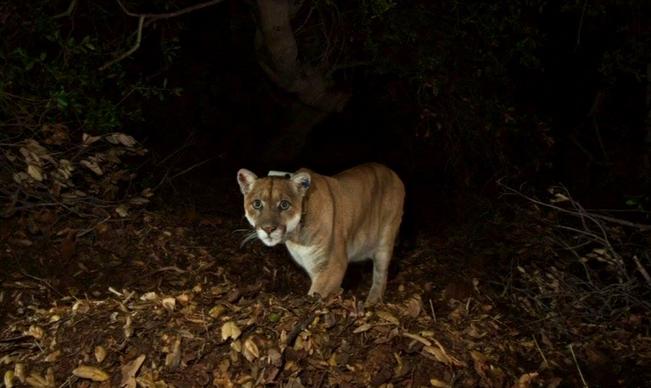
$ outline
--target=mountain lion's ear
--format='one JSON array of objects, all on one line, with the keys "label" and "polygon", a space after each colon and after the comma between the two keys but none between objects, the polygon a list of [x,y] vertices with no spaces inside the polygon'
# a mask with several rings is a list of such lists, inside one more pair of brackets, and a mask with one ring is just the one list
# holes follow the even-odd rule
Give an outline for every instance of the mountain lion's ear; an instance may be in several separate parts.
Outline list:
[{"label": "mountain lion's ear", "polygon": [[301,194],[305,194],[311,185],[311,178],[309,174],[310,173],[304,172],[294,174],[291,178],[291,179],[296,185],[298,189],[298,190]]},{"label": "mountain lion's ear", "polygon": [[252,172],[246,169],[240,169],[237,174],[237,180],[241,190],[242,194],[246,195],[251,189],[257,178],[257,176]]}]

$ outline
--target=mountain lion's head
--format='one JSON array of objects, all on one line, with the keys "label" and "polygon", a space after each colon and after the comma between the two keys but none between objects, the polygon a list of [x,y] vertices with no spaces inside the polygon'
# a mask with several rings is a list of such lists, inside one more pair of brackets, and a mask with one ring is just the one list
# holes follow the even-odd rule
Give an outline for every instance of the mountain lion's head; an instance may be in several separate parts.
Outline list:
[{"label": "mountain lion's head", "polygon": [[259,239],[267,246],[273,246],[285,241],[286,235],[296,229],[301,219],[302,213],[303,198],[310,186],[311,180],[309,173],[305,172],[300,172],[286,178],[275,176],[258,178],[253,172],[242,168],[237,174],[237,178],[241,191],[244,196],[244,207],[246,219],[254,228]]}]

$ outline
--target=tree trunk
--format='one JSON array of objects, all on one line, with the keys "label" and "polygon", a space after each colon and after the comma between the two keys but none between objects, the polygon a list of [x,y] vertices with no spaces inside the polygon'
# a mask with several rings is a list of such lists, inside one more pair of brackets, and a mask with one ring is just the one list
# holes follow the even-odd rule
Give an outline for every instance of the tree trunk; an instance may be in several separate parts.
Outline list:
[{"label": "tree trunk", "polygon": [[322,64],[317,69],[299,62],[298,55],[298,46],[291,25],[290,15],[291,11],[289,0],[258,0],[259,20],[259,35],[257,36],[258,62],[265,72],[276,85],[297,97],[299,101],[313,108],[328,112],[341,111],[351,96],[348,91],[337,91],[326,77],[327,64]]},{"label": "tree trunk", "polygon": [[258,63],[273,83],[294,97],[295,101],[285,108],[290,110],[292,121],[280,129],[280,135],[273,139],[261,157],[264,162],[281,166],[289,166],[300,154],[313,127],[327,117],[329,113],[341,111],[350,98],[350,91],[336,89],[331,80],[326,76],[330,64],[322,63],[317,66],[312,66],[302,63],[299,59],[299,49],[291,24],[291,19],[298,11],[302,3],[288,0],[257,0],[258,10],[258,30],[256,36],[256,46]]}]

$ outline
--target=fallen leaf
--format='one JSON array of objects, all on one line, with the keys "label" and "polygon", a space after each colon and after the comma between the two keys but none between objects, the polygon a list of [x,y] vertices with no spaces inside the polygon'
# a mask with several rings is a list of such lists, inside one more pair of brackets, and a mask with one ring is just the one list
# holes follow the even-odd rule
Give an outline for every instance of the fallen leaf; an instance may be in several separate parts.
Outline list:
[{"label": "fallen leaf", "polygon": [[42,170],[39,166],[32,164],[28,164],[27,169],[27,174],[35,180],[40,182],[43,181],[43,175]]},{"label": "fallen leaf", "polygon": [[125,146],[129,147],[133,147],[137,143],[135,139],[132,137],[128,135],[122,133],[118,133],[118,141]]},{"label": "fallen leaf", "polygon": [[120,387],[135,388],[137,384],[135,377],[139,370],[146,357],[147,356],[143,354],[138,357],[132,361],[126,364],[121,367],[121,380]]},{"label": "fallen leaf", "polygon": [[61,145],[65,142],[69,140],[68,128],[62,124],[44,124],[41,129],[45,134],[50,136],[44,141],[47,144]]},{"label": "fallen leaf", "polygon": [[560,193],[555,193],[553,198],[550,199],[550,203],[557,203],[569,201],[570,199],[566,196]]},{"label": "fallen leaf", "polygon": [[426,353],[433,355],[436,360],[447,365],[451,366],[455,366],[459,367],[466,366],[465,362],[459,360],[452,356],[447,353],[445,349],[436,339],[432,339],[436,346],[424,346],[423,349]]},{"label": "fallen leaf", "polygon": [[75,169],[71,162],[69,160],[65,159],[60,159],[58,165],[59,172],[60,172],[65,179],[69,179],[72,175],[72,173]]},{"label": "fallen leaf", "polygon": [[284,386],[284,388],[304,388],[304,386],[302,383],[300,378],[298,377],[290,377],[287,382]]},{"label": "fallen leaf", "polygon": [[41,339],[43,338],[45,334],[44,330],[40,327],[35,325],[31,325],[28,330],[25,334],[26,335],[34,337],[36,339]]},{"label": "fallen leaf", "polygon": [[407,333],[409,332],[405,332],[404,331],[403,336],[410,338],[419,342],[426,346],[431,346],[432,344],[429,340],[425,339],[425,338],[415,334]]},{"label": "fallen leaf", "polygon": [[54,373],[53,367],[52,369],[51,367],[47,369],[45,380],[46,379],[49,388],[50,387],[56,387]]},{"label": "fallen leaf", "polygon": [[76,368],[72,371],[73,375],[84,379],[88,379],[99,382],[105,381],[109,379],[109,375],[101,369],[95,367],[83,365]]},{"label": "fallen leaf", "polygon": [[124,336],[127,338],[129,338],[132,336],[133,332],[132,319],[130,315],[129,315],[126,317],[125,324],[123,327]]},{"label": "fallen leaf", "polygon": [[16,378],[18,378],[21,383],[25,383],[26,379],[25,372],[25,367],[23,363],[16,363],[14,367],[14,374]]},{"label": "fallen leaf", "polygon": [[385,311],[377,311],[376,313],[381,319],[397,326],[401,325],[399,319],[389,312]]},{"label": "fallen leaf", "polygon": [[78,313],[82,314],[87,313],[90,309],[90,307],[88,303],[82,300],[79,300],[74,303],[71,309],[74,314]]},{"label": "fallen leaf", "polygon": [[478,338],[482,338],[488,334],[485,332],[481,332],[475,325],[471,323],[469,328],[464,331],[470,336],[470,337],[480,339]]},{"label": "fallen leaf", "polygon": [[12,388],[13,386],[13,381],[15,376],[14,371],[9,370],[5,372],[3,377],[3,381],[6,388]]},{"label": "fallen leaf", "polygon": [[181,338],[176,338],[172,346],[172,350],[166,355],[165,362],[165,366],[168,368],[175,369],[180,365],[181,355]]},{"label": "fallen leaf", "polygon": [[13,162],[17,159],[17,155],[11,151],[6,149],[4,153],[6,158],[9,162]]},{"label": "fallen leaf", "polygon": [[144,294],[140,297],[140,300],[147,301],[153,301],[157,299],[158,299],[156,292],[151,291],[153,292],[148,292]]},{"label": "fallen leaf", "polygon": [[243,351],[242,353],[249,362],[253,362],[255,359],[259,358],[259,350],[256,344],[253,340],[252,338],[247,338],[244,342]]},{"label": "fallen leaf", "polygon": [[267,356],[270,364],[278,367],[282,365],[282,356],[280,352],[276,349],[271,347],[268,351],[268,355]]},{"label": "fallen leaf", "polygon": [[534,381],[538,376],[538,372],[533,372],[529,373],[526,373],[520,376],[512,388],[528,388]]},{"label": "fallen leaf", "polygon": [[100,138],[101,140],[101,136],[93,136],[86,134],[88,133],[83,133],[82,138],[82,146],[86,147],[99,140]]},{"label": "fallen leaf", "polygon": [[61,351],[59,350],[57,350],[49,354],[45,357],[44,361],[47,362],[53,362],[57,361],[60,355],[61,355]]},{"label": "fallen leaf", "polygon": [[35,372],[32,372],[25,380],[25,382],[29,385],[33,387],[44,388],[51,388],[52,386],[48,381],[47,379],[43,377],[39,374]]},{"label": "fallen leaf", "polygon": [[83,160],[79,162],[79,163],[92,171],[96,174],[101,176],[103,173],[102,169],[100,167],[96,162],[88,160]]},{"label": "fallen leaf", "polygon": [[22,184],[30,179],[29,175],[24,172],[20,171],[22,172],[15,173],[13,174],[13,178],[14,182],[18,184]]},{"label": "fallen leaf", "polygon": [[430,379],[430,384],[435,387],[444,388],[448,388],[452,386],[442,381],[435,378],[431,378],[433,379]]},{"label": "fallen leaf", "polygon": [[128,211],[126,205],[123,204],[118,206],[115,209],[115,211],[119,216],[123,218],[128,216]]},{"label": "fallen leaf", "polygon": [[356,334],[368,331],[372,326],[368,323],[365,323],[353,330],[354,335],[355,334]]},{"label": "fallen leaf", "polygon": [[208,313],[209,316],[215,319],[222,315],[225,310],[225,307],[222,305],[218,305],[211,308]]},{"label": "fallen leaf", "polygon": [[107,353],[104,347],[102,346],[96,346],[94,350],[95,360],[96,358],[97,363],[102,363],[102,361],[106,358],[107,354]]},{"label": "fallen leaf", "polygon": [[121,144],[127,147],[132,147],[137,143],[136,140],[132,137],[123,133],[116,132],[108,135],[105,138],[107,141],[113,144]]},{"label": "fallen leaf", "polygon": [[48,155],[48,150],[44,147],[40,145],[38,141],[35,140],[30,138],[30,139],[26,140],[25,143],[25,147],[34,154],[43,157],[47,157]]},{"label": "fallen leaf", "polygon": [[241,332],[241,331],[236,324],[232,321],[227,321],[229,322],[224,323],[221,329],[221,332],[222,340],[226,340],[230,338],[234,340],[238,338],[240,336]]},{"label": "fallen leaf", "polygon": [[169,386],[165,381],[161,379],[157,379],[156,375],[150,371],[145,371],[142,376],[136,378],[136,381],[139,386],[143,388],[165,388]]},{"label": "fallen leaf", "polygon": [[161,303],[164,308],[169,311],[174,311],[176,303],[176,302],[175,298],[171,297],[167,297],[167,298],[162,299]]},{"label": "fallen leaf", "polygon": [[422,301],[420,296],[419,295],[415,295],[408,299],[406,303],[406,309],[407,315],[413,318],[417,318],[420,314],[422,310]]},{"label": "fallen leaf", "polygon": [[140,197],[134,197],[129,200],[129,203],[133,205],[142,205],[146,204],[150,202],[148,199]]}]

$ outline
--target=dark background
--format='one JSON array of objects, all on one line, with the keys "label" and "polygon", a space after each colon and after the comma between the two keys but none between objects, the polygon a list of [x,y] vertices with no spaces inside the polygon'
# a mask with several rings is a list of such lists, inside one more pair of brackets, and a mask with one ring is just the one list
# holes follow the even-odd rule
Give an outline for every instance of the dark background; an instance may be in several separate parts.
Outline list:
[{"label": "dark background", "polygon": [[131,163],[129,185],[109,190],[113,200],[135,188],[155,187],[157,203],[241,217],[241,200],[234,173],[243,166],[263,175],[270,169],[291,171],[304,166],[326,175],[369,161],[382,162],[399,172],[409,192],[403,234],[414,236],[416,231],[436,231],[441,226],[481,219],[498,205],[503,183],[545,197],[548,186],[562,184],[584,207],[646,212],[649,206],[651,133],[649,68],[651,28],[648,2],[584,2],[508,1],[500,4],[415,1],[399,2],[375,0],[366,2],[303,1],[291,20],[301,72],[315,72],[331,89],[348,97],[338,109],[323,109],[301,99],[301,95],[274,81],[264,69],[276,54],[260,43],[261,13],[254,2],[225,1],[176,17],[164,16],[144,26],[140,44],[133,53],[116,62],[110,62],[134,45],[138,18],[126,12],[162,15],[197,3],[189,2],[124,3],[125,10],[113,1],[74,2],[71,14],[56,15],[66,8],[66,2],[8,2],[0,8],[2,35],[2,96],[0,102],[5,140],[38,134],[43,125],[58,123],[70,131],[70,141],[79,141],[83,133],[103,135],[117,130],[132,135],[150,150],[147,158]]},{"label": "dark background", "polygon": [[[60,2],[9,3],[3,6],[3,89],[18,95],[62,96],[73,102],[46,112],[46,120],[62,121],[79,132],[121,130],[134,135],[151,149],[154,162],[143,168],[152,179],[167,170],[182,171],[195,163],[206,162],[161,187],[201,201],[203,206],[232,207],[236,188],[233,176],[238,167],[247,167],[261,174],[270,169],[292,170],[304,166],[328,175],[362,162],[377,161],[393,167],[406,181],[412,204],[428,223],[440,207],[462,215],[481,197],[494,198],[500,191],[494,182],[503,177],[516,184],[529,183],[540,189],[551,183],[562,183],[591,207],[647,206],[649,182],[649,85],[646,75],[649,59],[649,3],[642,1],[618,2],[531,2],[509,1],[500,4],[412,1],[396,3],[378,0],[366,2],[304,2],[293,20],[301,63],[317,64],[331,41],[346,42],[337,50],[337,61],[323,61],[332,87],[343,90],[351,96],[340,112],[321,112],[321,119],[302,120],[304,105],[296,95],[273,83],[258,65],[261,57],[254,43],[259,20],[255,4],[241,1],[226,1],[179,17],[163,19],[144,27],[142,44],[134,54],[100,72],[95,68],[130,47],[138,23],[113,2],[79,2],[70,17],[51,18],[67,6]],[[159,13],[194,4],[160,2],[152,4],[124,3],[131,12]],[[5,97],[3,108],[7,118],[17,108]],[[297,129],[302,135],[300,145],[286,144]]]},{"label": "dark background", "polygon": [[[268,169],[294,170],[304,165],[328,175],[362,162],[380,161],[396,169],[407,183],[411,195],[418,204],[420,214],[458,196],[496,195],[495,180],[506,177],[518,182],[530,182],[540,186],[561,182],[590,206],[621,207],[628,198],[644,194],[649,185],[646,94],[649,87],[644,77],[649,31],[643,5],[599,4],[599,12],[584,14],[580,43],[576,43],[582,9],[562,10],[560,5],[546,4],[539,11],[523,6],[521,19],[510,22],[524,31],[505,33],[495,52],[507,51],[528,30],[537,30],[535,46],[525,53],[509,57],[494,70],[486,59],[470,56],[476,49],[487,50],[473,29],[439,48],[446,36],[434,37],[425,35],[443,33],[437,25],[449,15],[437,15],[421,23],[431,31],[416,31],[417,40],[402,47],[387,47],[375,63],[333,75],[342,87],[350,88],[352,96],[342,112],[333,112],[310,129],[306,144],[289,160],[262,155],[292,122],[292,109],[287,107],[292,96],[269,82],[258,66],[250,43],[256,30],[244,5],[220,6],[189,16],[179,35],[180,57],[169,69],[169,82],[184,87],[183,96],[149,106],[142,136],[158,147],[170,150],[186,136],[194,136],[192,157],[216,158],[195,172],[202,184],[222,186],[231,178],[231,191],[236,191],[231,175],[243,165],[263,175]],[[421,57],[445,56],[451,64],[439,73],[423,71],[420,77],[442,78],[439,95],[422,97],[424,86],[409,78]],[[523,56],[534,56],[537,65],[523,64]],[[397,68],[393,72],[382,68],[385,60]],[[631,69],[619,61],[635,59]],[[355,29],[341,30],[341,34],[354,34]],[[605,64],[611,56],[617,56],[614,64]],[[506,12],[498,8],[493,16],[498,17]],[[485,70],[496,74],[477,76]]]}]

